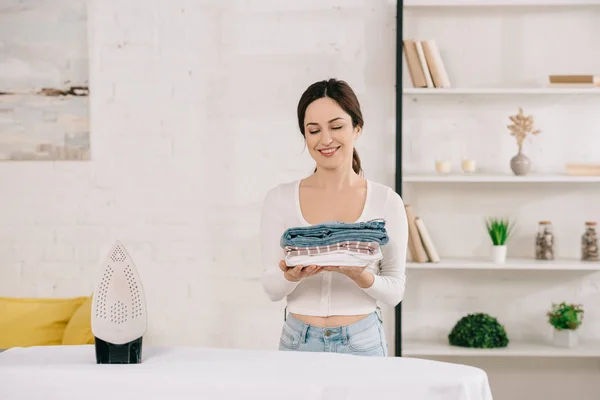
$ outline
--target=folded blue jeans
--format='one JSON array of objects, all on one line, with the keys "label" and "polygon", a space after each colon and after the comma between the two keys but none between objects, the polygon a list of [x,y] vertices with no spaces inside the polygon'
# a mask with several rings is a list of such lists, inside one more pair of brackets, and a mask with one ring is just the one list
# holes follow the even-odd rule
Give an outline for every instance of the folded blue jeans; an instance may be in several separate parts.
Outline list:
[{"label": "folded blue jeans", "polygon": [[335,221],[309,226],[294,227],[286,230],[282,235],[280,242],[280,247],[291,246],[324,246],[346,241],[378,242],[381,246],[385,244],[389,241],[385,227],[385,220],[381,219],[377,219],[363,222],[347,223]]},{"label": "folded blue jeans", "polygon": [[310,325],[299,320],[290,314],[283,325],[279,347],[279,351],[329,352],[348,354],[363,356],[373,356],[386,357],[388,353],[388,347],[381,320],[377,312],[373,312],[366,317],[352,324],[344,326],[323,328]]}]

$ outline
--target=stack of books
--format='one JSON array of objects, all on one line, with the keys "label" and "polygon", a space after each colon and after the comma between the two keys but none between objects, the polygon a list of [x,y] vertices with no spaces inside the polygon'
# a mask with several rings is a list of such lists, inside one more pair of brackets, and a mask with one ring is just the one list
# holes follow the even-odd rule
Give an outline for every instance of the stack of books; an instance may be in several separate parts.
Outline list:
[{"label": "stack of books", "polygon": [[450,88],[450,82],[435,40],[423,40],[405,39],[403,42],[404,53],[412,83],[415,88]]}]

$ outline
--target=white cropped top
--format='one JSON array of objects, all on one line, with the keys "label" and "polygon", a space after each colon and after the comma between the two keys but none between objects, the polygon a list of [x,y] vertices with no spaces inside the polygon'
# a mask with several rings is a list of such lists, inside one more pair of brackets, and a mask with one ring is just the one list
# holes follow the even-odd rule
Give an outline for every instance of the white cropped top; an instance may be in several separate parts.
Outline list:
[{"label": "white cropped top", "polygon": [[280,238],[287,228],[310,225],[303,217],[300,207],[299,194],[300,180],[281,184],[269,190],[263,203],[261,219],[261,245],[263,267],[262,284],[265,291],[272,301],[278,301],[287,297],[287,311],[294,313],[316,316],[349,315],[367,314],[376,310],[378,301],[391,306],[397,305],[403,298],[405,287],[405,270],[408,240],[408,226],[403,201],[395,191],[384,185],[367,180],[367,190],[366,199],[362,214],[356,222],[382,218],[386,220],[386,226],[389,242],[381,246],[382,260],[367,267],[374,276],[373,285],[367,288],[362,288],[345,275],[339,273],[325,271],[297,282],[288,281],[279,267],[279,262],[284,259],[284,253],[280,245]]}]

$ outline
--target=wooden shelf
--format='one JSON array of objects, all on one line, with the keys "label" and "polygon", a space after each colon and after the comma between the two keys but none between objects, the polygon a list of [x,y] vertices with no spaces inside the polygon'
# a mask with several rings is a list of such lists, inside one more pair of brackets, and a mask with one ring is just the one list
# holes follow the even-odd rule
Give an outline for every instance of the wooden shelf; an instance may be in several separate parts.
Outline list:
[{"label": "wooden shelf", "polygon": [[546,270],[569,271],[600,271],[600,262],[583,261],[575,259],[537,260],[530,258],[507,258],[506,264],[497,264],[486,258],[444,258],[438,263],[433,263],[429,262],[425,263],[407,262],[407,269],[420,270],[451,270],[455,269],[466,270]]},{"label": "wooden shelf", "polygon": [[513,174],[505,173],[480,173],[468,174],[456,173],[445,175],[434,173],[407,173],[402,176],[403,183],[463,183],[537,183],[579,183],[593,183],[600,182],[600,176],[575,176],[564,174],[539,174],[533,173],[523,176],[517,176]]},{"label": "wooden shelf", "polygon": [[523,7],[540,6],[544,7],[549,6],[581,6],[600,5],[598,1],[594,0],[516,0],[438,0],[405,0],[403,4],[404,8],[423,7],[463,7],[467,6],[486,7],[509,6]]},{"label": "wooden shelf", "polygon": [[404,95],[512,95],[564,95],[587,94],[591,94],[595,95],[600,94],[600,88],[446,88],[406,88],[402,90]]},{"label": "wooden shelf", "polygon": [[481,349],[465,348],[454,346],[450,346],[447,341],[430,341],[403,339],[402,356],[465,356],[488,357],[582,357],[595,358],[600,357],[600,342],[586,342],[581,339],[578,346],[571,348],[564,348],[555,346],[550,343],[522,342],[516,341],[510,341],[506,348],[486,349]]}]

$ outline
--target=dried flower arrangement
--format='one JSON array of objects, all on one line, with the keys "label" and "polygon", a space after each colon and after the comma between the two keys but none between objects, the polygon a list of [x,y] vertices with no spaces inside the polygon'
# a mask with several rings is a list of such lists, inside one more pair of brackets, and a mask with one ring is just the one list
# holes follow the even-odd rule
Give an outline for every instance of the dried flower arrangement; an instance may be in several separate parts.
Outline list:
[{"label": "dried flower arrangement", "polygon": [[516,137],[519,153],[522,151],[523,144],[527,134],[536,135],[541,132],[538,130],[533,130],[533,116],[525,116],[521,107],[519,107],[519,113],[513,116],[509,116],[509,119],[514,123],[507,126],[510,131],[511,136],[515,136]]}]

